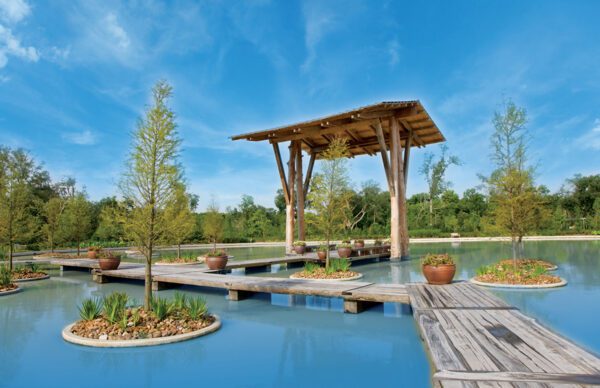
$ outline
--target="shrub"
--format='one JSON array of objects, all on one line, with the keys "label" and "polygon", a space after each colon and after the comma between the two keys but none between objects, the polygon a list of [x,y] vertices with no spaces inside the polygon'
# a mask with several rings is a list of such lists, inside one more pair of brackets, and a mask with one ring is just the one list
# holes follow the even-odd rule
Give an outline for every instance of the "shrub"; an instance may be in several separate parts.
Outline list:
[{"label": "shrub", "polygon": [[293,241],[293,246],[306,246],[306,242],[304,241],[297,240],[299,241]]},{"label": "shrub", "polygon": [[158,320],[161,321],[168,317],[171,313],[173,308],[171,303],[165,298],[156,297],[151,300],[151,306],[153,313]]},{"label": "shrub", "polygon": [[348,242],[343,242],[337,245],[338,250],[340,248],[352,248],[352,245]]},{"label": "shrub", "polygon": [[357,243],[364,243],[364,239],[355,239],[354,242]]},{"label": "shrub", "polygon": [[382,244],[382,240],[378,239],[375,239],[374,241],[374,245],[377,246],[381,246]]},{"label": "shrub", "polygon": [[0,265],[0,287],[6,287],[12,284],[12,273],[8,265]]},{"label": "shrub", "polygon": [[208,251],[206,254],[207,257],[218,257],[227,256],[227,254],[225,250],[221,249],[215,249]]},{"label": "shrub", "polygon": [[93,251],[98,252],[102,250],[102,246],[100,245],[91,245],[87,247],[88,251]]},{"label": "shrub", "polygon": [[102,301],[98,298],[88,298],[84,299],[80,307],[78,308],[80,317],[82,320],[89,321],[100,317],[102,309]]},{"label": "shrub", "polygon": [[112,250],[101,250],[99,251],[98,252],[98,258],[115,258],[120,259],[122,258],[122,254],[114,251]]},{"label": "shrub", "polygon": [[428,254],[423,258],[422,259],[422,265],[438,266],[439,265],[450,265],[454,264],[454,262],[452,258],[449,254]]},{"label": "shrub", "polygon": [[103,314],[109,323],[113,324],[118,322],[122,317],[124,315],[128,300],[128,297],[126,293],[114,292],[104,298],[103,303]]},{"label": "shrub", "polygon": [[208,311],[205,298],[200,297],[190,298],[187,310],[189,317],[194,320],[197,320],[203,317]]},{"label": "shrub", "polygon": [[323,244],[324,245],[319,245],[317,249],[318,252],[326,252],[330,249],[329,248],[328,246]]}]

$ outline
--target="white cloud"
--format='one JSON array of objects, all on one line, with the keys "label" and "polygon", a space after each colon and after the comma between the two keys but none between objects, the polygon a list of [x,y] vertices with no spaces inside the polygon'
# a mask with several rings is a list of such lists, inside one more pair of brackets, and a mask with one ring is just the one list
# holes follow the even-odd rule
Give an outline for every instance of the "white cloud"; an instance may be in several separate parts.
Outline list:
[{"label": "white cloud", "polygon": [[63,140],[67,141],[67,142],[79,145],[91,145],[95,144],[97,139],[95,134],[89,130],[85,130],[81,132],[73,132],[63,133],[62,136]]},{"label": "white cloud", "polygon": [[[35,47],[29,46],[23,46],[19,38],[13,35],[12,30],[4,25],[0,23],[0,69],[7,65],[9,56],[13,56],[19,58],[32,62],[37,62],[39,59],[39,54]],[[0,0],[0,20],[10,25],[17,23],[27,16],[30,12],[30,8],[28,4],[21,0]]]},{"label": "white cloud", "polygon": [[104,17],[103,23],[108,34],[113,40],[119,48],[125,50],[130,46],[130,41],[129,37],[127,33],[122,26],[118,23],[117,16],[113,13],[109,13]]},{"label": "white cloud", "polygon": [[31,10],[30,6],[23,0],[0,0],[0,19],[1,19],[8,23],[16,23],[20,21],[30,14]]},{"label": "white cloud", "polygon": [[389,56],[389,62],[390,66],[395,66],[399,61],[399,54],[401,47],[397,39],[392,39],[388,44],[387,48],[387,52]]},{"label": "white cloud", "polygon": [[575,140],[575,143],[579,146],[583,148],[591,149],[596,150],[600,150],[600,119],[595,119],[593,128]]}]

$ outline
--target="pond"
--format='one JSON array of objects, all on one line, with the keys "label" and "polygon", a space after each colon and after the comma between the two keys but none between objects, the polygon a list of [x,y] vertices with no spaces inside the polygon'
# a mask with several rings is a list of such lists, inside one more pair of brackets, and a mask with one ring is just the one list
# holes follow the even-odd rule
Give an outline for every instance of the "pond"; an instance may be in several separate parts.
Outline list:
[{"label": "pond", "polygon": [[[212,311],[223,319],[222,330],[206,337],[173,345],[134,349],[91,349],[65,343],[59,335],[64,325],[78,318],[77,305],[85,296],[100,296],[115,290],[125,291],[138,300],[142,299],[142,287],[135,283],[110,283],[102,285],[91,282],[90,275],[83,272],[61,272],[54,270],[52,279],[25,285],[23,293],[0,298],[0,386],[27,387],[36,385],[70,387],[141,386],[156,387],[177,384],[213,384],[238,387],[287,386],[391,386],[430,387],[430,367],[424,347],[419,338],[410,311],[401,305],[387,304],[357,315],[343,314],[341,301],[336,299],[261,295],[239,302],[227,302],[224,292],[190,287],[178,289],[191,295],[205,295]],[[558,274],[570,281],[566,288],[544,291],[493,291],[498,295],[542,322],[595,352],[600,354],[600,338],[597,334],[597,323],[600,319],[600,273],[598,269],[600,241],[581,242],[528,242],[525,247],[527,256],[545,258],[559,264]],[[446,244],[412,244],[413,258],[428,252],[452,252],[459,266],[457,278],[467,279],[482,265],[510,255],[510,245],[503,243],[464,243],[457,246]],[[356,266],[355,270],[364,273],[366,281],[389,282],[421,281],[418,259],[400,263],[381,262]],[[252,257],[272,257],[272,248],[252,248]],[[292,271],[281,271],[267,276],[288,276]],[[174,290],[161,291],[161,295],[172,295]]]}]

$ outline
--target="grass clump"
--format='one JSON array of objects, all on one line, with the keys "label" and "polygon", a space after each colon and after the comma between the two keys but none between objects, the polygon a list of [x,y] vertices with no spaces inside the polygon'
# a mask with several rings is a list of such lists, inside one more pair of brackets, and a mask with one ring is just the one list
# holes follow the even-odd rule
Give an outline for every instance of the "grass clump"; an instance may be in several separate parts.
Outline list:
[{"label": "grass clump", "polygon": [[313,273],[317,271],[320,267],[321,266],[317,263],[311,262],[306,262],[304,266],[304,271],[308,273]]},{"label": "grass clump", "polygon": [[477,269],[475,279],[482,282],[491,283],[520,284],[528,285],[537,284],[548,284],[557,283],[561,281],[559,277],[548,274],[547,265],[541,262],[531,261],[518,261],[512,262],[509,260],[505,260],[498,263],[481,267]]},{"label": "grass clump", "polygon": [[90,321],[95,319],[101,316],[103,303],[101,299],[97,298],[85,298],[79,308],[78,307],[80,318],[85,321]]},{"label": "grass clump", "polygon": [[0,265],[0,288],[4,288],[10,286],[12,283],[12,271],[10,270],[8,265]]},{"label": "grass clump", "polygon": [[163,321],[165,319],[174,311],[173,306],[174,305],[165,298],[158,297],[154,297],[151,302],[151,306],[153,314],[159,321]]},{"label": "grass clump", "polygon": [[105,319],[112,324],[114,324],[121,320],[125,312],[128,300],[129,299],[126,293],[114,292],[104,298],[102,303],[103,307],[102,311]]},{"label": "grass clump", "polygon": [[188,302],[187,313],[189,314],[190,318],[194,320],[198,320],[202,318],[207,314],[208,310],[207,304],[205,299],[201,297],[194,298],[190,298]]}]

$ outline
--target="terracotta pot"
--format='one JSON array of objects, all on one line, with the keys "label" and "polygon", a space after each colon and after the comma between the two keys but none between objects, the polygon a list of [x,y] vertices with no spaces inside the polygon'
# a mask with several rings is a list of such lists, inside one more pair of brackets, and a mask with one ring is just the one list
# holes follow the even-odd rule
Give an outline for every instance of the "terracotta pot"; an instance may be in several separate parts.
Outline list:
[{"label": "terracotta pot", "polygon": [[340,258],[349,258],[352,252],[352,248],[347,248],[343,247],[345,248],[338,248],[337,251]]},{"label": "terracotta pot", "polygon": [[296,253],[297,254],[302,255],[304,254],[306,250],[306,246],[302,245],[297,245],[293,247],[293,248]]},{"label": "terracotta pot", "polygon": [[442,285],[451,283],[454,277],[456,269],[456,264],[446,264],[437,266],[425,265],[422,266],[422,271],[429,284],[436,285]]},{"label": "terracotta pot", "polygon": [[98,259],[98,261],[100,269],[105,270],[114,270],[118,269],[119,265],[120,265],[121,259],[116,257],[103,257]]},{"label": "terracotta pot", "polygon": [[95,250],[88,250],[87,253],[87,257],[90,259],[96,259],[97,257],[97,251]]},{"label": "terracotta pot", "polygon": [[317,251],[317,255],[320,261],[321,260],[323,261],[326,260],[327,253],[324,251]]},{"label": "terracotta pot", "polygon": [[228,257],[225,255],[221,256],[207,256],[205,260],[207,267],[211,270],[224,270],[226,266],[228,261]]},{"label": "terracotta pot", "polygon": [[364,248],[365,244],[364,241],[362,242],[355,242],[354,245],[355,248]]}]

